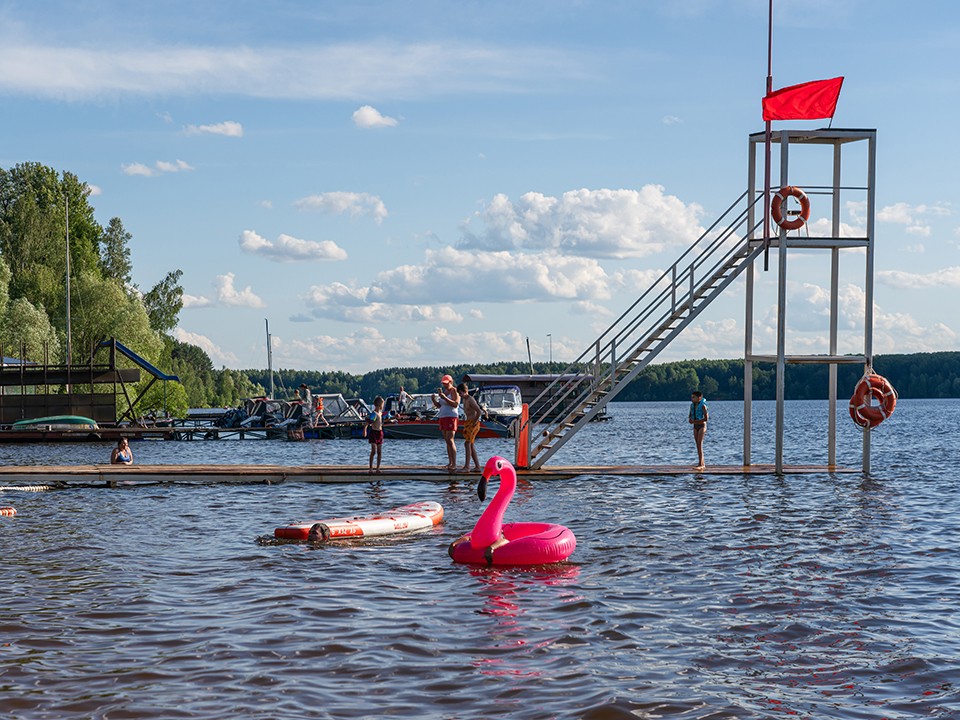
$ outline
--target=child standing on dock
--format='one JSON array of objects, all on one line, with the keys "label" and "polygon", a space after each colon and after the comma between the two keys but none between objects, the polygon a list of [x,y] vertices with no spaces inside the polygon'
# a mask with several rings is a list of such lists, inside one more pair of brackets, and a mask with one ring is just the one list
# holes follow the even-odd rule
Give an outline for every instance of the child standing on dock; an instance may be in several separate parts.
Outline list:
[{"label": "child standing on dock", "polygon": [[691,404],[688,417],[688,421],[693,427],[694,436],[698,457],[698,463],[694,469],[703,470],[705,466],[703,450],[702,446],[708,419],[708,406],[700,390],[691,392]]},{"label": "child standing on dock", "polygon": [[476,448],[476,439],[480,429],[482,409],[476,400],[469,393],[469,388],[466,383],[462,383],[456,387],[461,399],[465,417],[463,430],[465,462],[461,472],[466,472],[470,470],[471,458],[477,473],[482,470],[480,465]]},{"label": "child standing on dock", "polygon": [[[384,400],[382,396],[377,396],[374,400],[374,408],[368,417],[363,433],[364,437],[367,437],[370,444],[369,469],[370,473],[381,473],[381,468],[382,448],[384,436],[383,427],[383,414]],[[376,455],[376,468],[374,471],[374,458]]]}]

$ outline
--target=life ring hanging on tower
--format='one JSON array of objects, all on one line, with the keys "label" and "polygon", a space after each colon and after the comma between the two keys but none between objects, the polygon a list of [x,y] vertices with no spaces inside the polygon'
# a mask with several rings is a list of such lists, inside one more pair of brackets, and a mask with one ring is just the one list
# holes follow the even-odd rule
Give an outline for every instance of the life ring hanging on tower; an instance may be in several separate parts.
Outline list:
[{"label": "life ring hanging on tower", "polygon": [[[897,393],[887,379],[869,369],[858,383],[850,400],[849,409],[850,415],[855,424],[864,429],[874,428],[895,412]],[[871,404],[871,399],[876,401],[877,405]]]},{"label": "life ring hanging on tower", "polygon": [[[778,190],[771,203],[771,215],[773,220],[777,225],[786,230],[796,230],[802,227],[810,217],[810,202],[803,190],[795,186],[785,186]],[[792,196],[800,202],[800,211],[791,219],[787,219],[784,206],[786,199]]]}]

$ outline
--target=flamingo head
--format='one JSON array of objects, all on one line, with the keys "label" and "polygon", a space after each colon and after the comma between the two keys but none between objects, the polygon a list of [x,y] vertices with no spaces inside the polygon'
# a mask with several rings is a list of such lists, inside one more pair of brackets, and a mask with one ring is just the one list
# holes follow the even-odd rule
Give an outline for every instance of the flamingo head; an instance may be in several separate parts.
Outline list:
[{"label": "flamingo head", "polygon": [[498,477],[508,461],[501,457],[497,456],[493,456],[487,461],[477,488],[478,496],[481,501],[485,501],[488,480],[494,477]]}]

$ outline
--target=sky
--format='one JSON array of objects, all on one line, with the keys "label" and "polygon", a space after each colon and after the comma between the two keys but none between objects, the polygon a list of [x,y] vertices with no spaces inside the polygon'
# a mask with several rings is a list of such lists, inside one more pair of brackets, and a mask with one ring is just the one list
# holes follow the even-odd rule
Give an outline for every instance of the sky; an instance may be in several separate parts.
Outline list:
[{"label": "sky", "polygon": [[[767,0],[619,0],[203,1],[0,1],[0,168],[36,161],[85,180],[100,224],[118,216],[130,233],[134,283],[144,292],[178,268],[185,301],[174,336],[205,349],[217,367],[266,368],[266,321],[270,322],[274,368],[362,373],[373,369],[526,360],[572,361],[747,188],[748,135],[763,130],[760,104],[767,76]],[[960,111],[960,4],[953,0],[774,0],[773,87],[844,75],[833,127],[877,129],[874,351],[878,354],[960,350],[960,319],[953,304],[960,285],[960,181],[952,132]],[[830,270],[823,254],[793,260],[788,275],[788,353],[825,353]],[[659,360],[744,357],[744,291],[739,279],[669,346]],[[841,352],[863,352],[864,253],[844,253],[840,286]],[[754,322],[756,352],[776,351],[776,272],[760,272]],[[844,227],[864,227],[862,202],[843,206]],[[824,127],[818,120],[774,123],[774,129]],[[810,227],[826,222],[814,199]]]}]

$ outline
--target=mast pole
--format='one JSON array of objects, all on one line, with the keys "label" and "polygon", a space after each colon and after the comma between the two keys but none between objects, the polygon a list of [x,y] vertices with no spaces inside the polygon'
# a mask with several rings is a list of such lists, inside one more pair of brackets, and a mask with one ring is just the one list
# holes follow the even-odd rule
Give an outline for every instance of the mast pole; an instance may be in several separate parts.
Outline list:
[{"label": "mast pole", "polygon": [[65,280],[66,292],[66,362],[69,367],[72,363],[71,310],[70,263],[69,222],[69,197],[65,192],[65,205],[66,227],[65,236],[66,276]]},{"label": "mast pole", "polygon": [[[766,119],[765,124],[764,190],[764,270],[769,271],[770,223],[771,162],[771,121]],[[768,32],[766,94],[767,97],[772,93],[773,84],[772,77],[772,58],[773,0],[769,0],[768,13]]]},{"label": "mast pole", "polygon": [[268,319],[265,319],[266,333],[267,353],[269,384],[269,395],[270,399],[274,399],[274,381],[272,365],[272,345],[271,336],[269,330],[269,324]]}]

